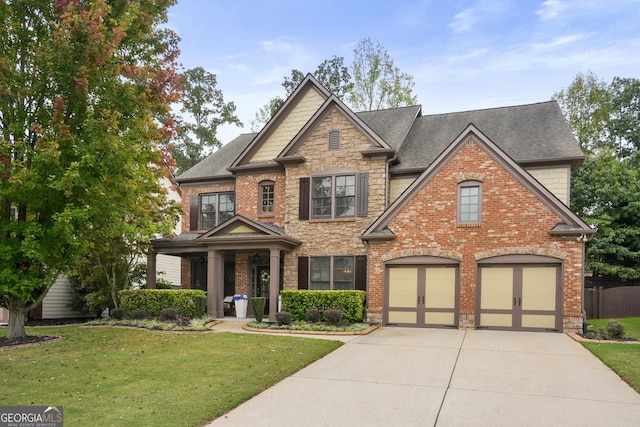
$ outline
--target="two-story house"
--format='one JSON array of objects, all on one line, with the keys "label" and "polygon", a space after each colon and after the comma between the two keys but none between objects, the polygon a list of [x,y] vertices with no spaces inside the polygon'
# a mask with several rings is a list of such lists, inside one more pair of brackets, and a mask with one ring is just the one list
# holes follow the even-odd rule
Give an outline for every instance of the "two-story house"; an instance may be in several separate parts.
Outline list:
[{"label": "two-story house", "polygon": [[181,257],[182,287],[207,290],[207,312],[216,317],[223,317],[223,297],[239,293],[267,297],[270,319],[275,317],[280,289],[359,289],[367,291],[367,318],[387,325],[468,327],[525,330],[581,329],[583,320],[583,245],[595,231],[568,209],[570,173],[584,158],[556,102],[434,115],[422,115],[420,106],[355,113],[309,74],[260,133],[241,135],[177,178],[182,191],[184,212],[182,233],[174,238],[154,240],[148,263],[152,268],[156,253]]}]

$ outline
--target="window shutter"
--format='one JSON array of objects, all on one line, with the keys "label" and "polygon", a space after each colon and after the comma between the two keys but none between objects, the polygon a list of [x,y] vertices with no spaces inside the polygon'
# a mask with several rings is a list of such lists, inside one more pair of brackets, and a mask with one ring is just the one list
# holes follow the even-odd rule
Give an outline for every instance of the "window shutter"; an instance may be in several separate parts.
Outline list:
[{"label": "window shutter", "polygon": [[331,151],[340,149],[341,135],[340,131],[338,130],[333,130],[329,132],[328,139],[328,149]]},{"label": "window shutter", "polygon": [[310,198],[310,180],[309,176],[304,178],[300,178],[299,201],[299,220],[309,220]]},{"label": "window shutter", "polygon": [[355,290],[361,290],[366,291],[367,285],[367,256],[355,256],[355,271],[354,284]]},{"label": "window shutter", "polygon": [[190,198],[190,206],[189,210],[190,218],[190,231],[194,231],[198,230],[198,218],[199,214],[198,209],[198,195],[192,195]]},{"label": "window shutter", "polygon": [[357,176],[356,206],[356,215],[359,217],[366,217],[368,214],[368,173],[358,173]]},{"label": "window shutter", "polygon": [[308,282],[309,280],[309,257],[298,257],[298,290],[308,290],[309,286]]}]

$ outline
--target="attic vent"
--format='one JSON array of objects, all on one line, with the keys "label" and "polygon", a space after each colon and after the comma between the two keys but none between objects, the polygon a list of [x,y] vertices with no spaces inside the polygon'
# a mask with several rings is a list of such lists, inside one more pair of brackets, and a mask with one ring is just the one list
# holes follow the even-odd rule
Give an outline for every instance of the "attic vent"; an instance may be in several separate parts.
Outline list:
[{"label": "attic vent", "polygon": [[329,132],[328,141],[328,148],[331,152],[331,150],[336,150],[340,149],[341,134],[339,130],[333,130]]}]

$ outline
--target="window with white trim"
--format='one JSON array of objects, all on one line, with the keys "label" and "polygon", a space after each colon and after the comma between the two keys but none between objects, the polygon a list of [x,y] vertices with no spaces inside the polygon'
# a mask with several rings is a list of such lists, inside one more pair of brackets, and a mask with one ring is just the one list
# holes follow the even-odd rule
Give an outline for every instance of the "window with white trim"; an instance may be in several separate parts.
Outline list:
[{"label": "window with white trim", "polygon": [[274,213],[275,193],[275,183],[272,181],[264,181],[260,183],[259,190],[260,197],[259,204],[259,214],[270,214]]}]

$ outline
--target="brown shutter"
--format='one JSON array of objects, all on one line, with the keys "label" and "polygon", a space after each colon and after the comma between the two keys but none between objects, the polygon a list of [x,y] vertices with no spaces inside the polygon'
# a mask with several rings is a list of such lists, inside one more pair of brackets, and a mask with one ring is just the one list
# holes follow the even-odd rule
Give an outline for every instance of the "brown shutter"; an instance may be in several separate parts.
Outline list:
[{"label": "brown shutter", "polygon": [[198,218],[199,214],[198,209],[198,201],[199,195],[192,195],[190,198],[190,208],[189,212],[190,216],[190,231],[194,231],[198,230]]},{"label": "brown shutter", "polygon": [[300,178],[299,201],[299,220],[309,220],[310,196],[310,180],[309,176],[304,178]]},{"label": "brown shutter", "polygon": [[355,280],[354,286],[356,290],[360,290],[367,291],[367,256],[355,256],[355,273],[354,282]]},{"label": "brown shutter", "polygon": [[309,257],[298,257],[298,290],[308,290],[309,286],[308,284],[309,278]]},{"label": "brown shutter", "polygon": [[366,217],[368,214],[368,173],[358,173],[357,176],[356,206],[356,215],[359,217]]}]

